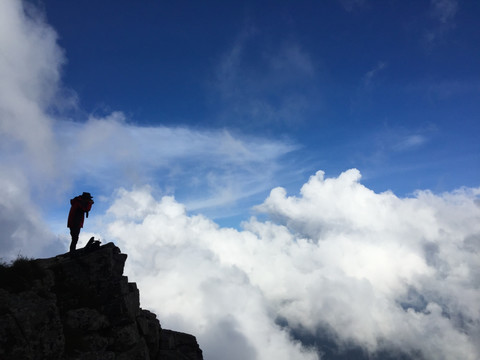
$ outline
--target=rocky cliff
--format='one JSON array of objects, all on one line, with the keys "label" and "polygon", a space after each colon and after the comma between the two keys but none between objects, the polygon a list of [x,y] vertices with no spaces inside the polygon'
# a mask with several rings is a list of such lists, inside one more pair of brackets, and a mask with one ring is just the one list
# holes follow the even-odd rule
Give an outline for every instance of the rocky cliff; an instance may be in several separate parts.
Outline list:
[{"label": "rocky cliff", "polygon": [[202,354],[194,336],[169,330],[162,329],[155,314],[140,308],[139,299],[139,292],[135,283],[129,282],[123,271],[127,255],[122,253],[112,242],[93,250],[80,249],[73,258],[66,254],[47,259],[17,261],[13,267],[2,267],[0,282],[0,359],[5,360],[38,359],[124,360],[158,360],[163,359],[202,360]]}]

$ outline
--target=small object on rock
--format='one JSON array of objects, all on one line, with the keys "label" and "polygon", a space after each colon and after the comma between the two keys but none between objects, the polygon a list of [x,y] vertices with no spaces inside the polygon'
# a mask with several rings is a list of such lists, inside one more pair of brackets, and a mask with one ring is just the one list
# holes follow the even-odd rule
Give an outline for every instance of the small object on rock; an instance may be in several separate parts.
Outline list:
[{"label": "small object on rock", "polygon": [[87,243],[84,250],[91,251],[98,249],[100,247],[100,243],[102,243],[98,240],[95,240],[94,237],[91,237]]}]

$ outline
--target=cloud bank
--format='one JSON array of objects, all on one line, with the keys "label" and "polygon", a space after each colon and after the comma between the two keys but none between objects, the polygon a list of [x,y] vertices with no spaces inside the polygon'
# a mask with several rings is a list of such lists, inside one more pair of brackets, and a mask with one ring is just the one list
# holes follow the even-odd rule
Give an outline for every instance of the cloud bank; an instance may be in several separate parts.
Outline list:
[{"label": "cloud bank", "polygon": [[[280,159],[297,147],[286,142],[240,136],[229,132],[166,127],[135,126],[120,112],[73,121],[54,114],[51,108],[66,100],[60,79],[64,57],[54,31],[36,11],[17,0],[0,1],[0,225],[0,251],[2,258],[14,258],[18,253],[29,256],[51,256],[65,250],[68,243],[45,224],[46,213],[57,199],[64,200],[87,187],[96,186],[94,194],[103,194],[106,213],[97,212],[96,232],[103,240],[114,241],[129,255],[127,274],[140,285],[143,306],[155,310],[164,326],[195,333],[208,359],[312,359],[332,357],[322,345],[322,333],[341,350],[354,344],[367,356],[382,351],[406,354],[413,358],[438,359],[479,359],[480,316],[479,311],[480,189],[464,189],[439,195],[424,191],[403,199],[389,192],[378,194],[360,184],[360,173],[352,168],[335,178],[326,178],[321,171],[311,177],[296,196],[288,196],[285,189],[275,188],[257,209],[259,216],[244,223],[242,231],[221,227],[204,215],[193,215],[186,210],[227,209],[227,205],[283,182],[285,169]],[[298,48],[286,47],[284,51],[268,61],[279,72],[293,62],[300,64],[297,74],[310,75],[310,63]],[[229,78],[238,76],[226,64],[223,90],[228,96]],[[398,150],[422,144],[423,138],[410,136]],[[232,94],[232,104],[251,103],[241,95]],[[184,189],[204,190],[200,197],[180,193]],[[181,203],[172,196],[158,196],[160,192],[187,199]],[[159,191],[159,183],[168,185]]]},{"label": "cloud bank", "polygon": [[108,236],[130,255],[127,270],[138,281],[142,294],[142,304],[155,310],[167,326],[184,329],[197,335],[207,358],[292,359],[316,359],[323,350],[305,347],[291,336],[297,330],[315,337],[320,329],[327,329],[340,348],[356,344],[368,355],[381,351],[399,352],[412,358],[439,359],[477,359],[480,355],[477,341],[480,329],[479,299],[480,209],[478,198],[480,189],[464,189],[436,196],[428,191],[416,193],[413,198],[399,198],[389,192],[378,194],[361,185],[359,170],[351,169],[334,178],[325,178],[321,171],[310,178],[297,196],[288,196],[283,188],[276,188],[257,210],[269,216],[270,221],[249,220],[242,231],[220,227],[202,215],[188,216],[184,206],[171,197],[154,198],[148,188],[132,191],[120,190],[108,214]]},{"label": "cloud bank", "polygon": [[[0,76],[0,156],[0,219],[2,234],[0,249],[2,256],[17,255],[20,248],[28,248],[34,252],[39,252],[45,244],[48,231],[43,223],[40,210],[31,199],[31,192],[40,189],[42,184],[50,181],[57,174],[55,165],[56,149],[52,131],[52,120],[46,113],[47,108],[53,103],[59,84],[60,66],[63,62],[63,55],[56,43],[56,34],[31,7],[23,8],[23,2],[7,0],[0,3]],[[32,238],[39,240],[30,244]]]}]

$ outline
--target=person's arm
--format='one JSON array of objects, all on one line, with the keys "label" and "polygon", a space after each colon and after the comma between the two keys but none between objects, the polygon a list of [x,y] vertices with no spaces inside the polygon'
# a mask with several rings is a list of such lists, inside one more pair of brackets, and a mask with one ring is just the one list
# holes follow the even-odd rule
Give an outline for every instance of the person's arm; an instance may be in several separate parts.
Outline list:
[{"label": "person's arm", "polygon": [[93,204],[93,201],[90,200],[86,202],[84,208],[85,214],[86,212],[86,216],[88,219],[89,211],[90,211]]}]

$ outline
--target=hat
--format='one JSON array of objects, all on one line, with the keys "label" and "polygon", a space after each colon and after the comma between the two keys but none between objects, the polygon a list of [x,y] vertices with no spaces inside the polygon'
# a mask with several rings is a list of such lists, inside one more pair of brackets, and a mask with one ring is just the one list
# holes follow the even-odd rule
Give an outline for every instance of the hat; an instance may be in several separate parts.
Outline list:
[{"label": "hat", "polygon": [[90,199],[92,199],[92,197],[90,193],[88,192],[83,192],[82,197]]}]

